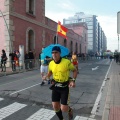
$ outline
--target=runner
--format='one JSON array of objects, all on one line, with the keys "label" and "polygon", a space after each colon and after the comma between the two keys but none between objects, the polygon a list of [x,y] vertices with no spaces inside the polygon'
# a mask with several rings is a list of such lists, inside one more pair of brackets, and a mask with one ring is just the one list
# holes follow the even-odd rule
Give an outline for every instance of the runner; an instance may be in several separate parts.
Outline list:
[{"label": "runner", "polygon": [[77,71],[78,75],[79,74],[78,65],[78,59],[76,54],[74,53],[76,52],[73,52],[71,60],[72,64],[76,67]]},{"label": "runner", "polygon": [[[49,64],[48,74],[45,76],[43,76],[43,79],[47,79],[47,78],[49,79],[51,75],[53,76],[52,85],[50,88],[52,91],[52,101],[53,109],[55,110],[57,117],[58,115],[59,120],[64,120],[62,113],[62,111],[64,112],[68,112],[69,120],[71,120],[73,117],[73,112],[72,108],[70,108],[68,104],[69,94],[69,87],[75,87],[75,82],[77,75],[77,71],[76,69],[70,61],[70,60],[63,58],[60,57],[61,51],[60,47],[56,46],[54,46],[52,50],[52,55],[53,59]],[[69,80],[70,70],[73,71],[73,78],[71,81],[70,78]]]}]

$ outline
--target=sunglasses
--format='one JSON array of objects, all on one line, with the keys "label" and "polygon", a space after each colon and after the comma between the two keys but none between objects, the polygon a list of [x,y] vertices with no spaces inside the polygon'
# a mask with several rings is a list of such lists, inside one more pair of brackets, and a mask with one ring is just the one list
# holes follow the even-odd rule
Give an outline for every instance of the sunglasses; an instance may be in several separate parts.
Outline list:
[{"label": "sunglasses", "polygon": [[52,52],[52,54],[57,54],[59,52]]}]

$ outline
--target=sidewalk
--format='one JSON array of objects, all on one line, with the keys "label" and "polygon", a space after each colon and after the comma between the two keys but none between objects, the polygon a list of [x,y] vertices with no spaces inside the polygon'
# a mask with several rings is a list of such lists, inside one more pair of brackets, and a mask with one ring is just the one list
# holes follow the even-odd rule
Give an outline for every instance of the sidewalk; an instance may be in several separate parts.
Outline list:
[{"label": "sidewalk", "polygon": [[120,120],[120,65],[118,64],[114,61],[113,60],[111,66],[108,76],[108,78],[110,78],[108,89],[106,99],[105,105],[103,113],[102,120]]}]

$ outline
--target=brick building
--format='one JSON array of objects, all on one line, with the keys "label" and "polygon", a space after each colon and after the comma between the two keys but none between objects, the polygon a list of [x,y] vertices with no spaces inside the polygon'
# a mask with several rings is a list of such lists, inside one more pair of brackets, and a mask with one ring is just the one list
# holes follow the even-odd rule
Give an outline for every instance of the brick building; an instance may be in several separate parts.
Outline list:
[{"label": "brick building", "polygon": [[[37,57],[35,58],[38,58],[40,52],[42,48],[42,47],[46,47],[48,45],[56,42],[56,37],[57,23],[54,21],[46,17],[45,16],[45,0],[1,0],[0,3],[0,53],[2,49],[5,49],[7,54],[8,55],[11,51],[20,49],[19,48],[19,45],[23,45],[24,47],[24,52],[35,49],[36,55]],[[84,36],[79,35],[79,34],[74,31],[70,29],[69,29],[67,34],[68,40],[65,39],[59,36],[58,37],[58,43],[67,47],[70,49],[70,52],[75,51],[80,54],[81,50],[81,46],[87,46],[83,44],[83,41],[81,44],[81,38],[82,40]],[[86,54],[86,50],[84,49],[81,51]]]}]

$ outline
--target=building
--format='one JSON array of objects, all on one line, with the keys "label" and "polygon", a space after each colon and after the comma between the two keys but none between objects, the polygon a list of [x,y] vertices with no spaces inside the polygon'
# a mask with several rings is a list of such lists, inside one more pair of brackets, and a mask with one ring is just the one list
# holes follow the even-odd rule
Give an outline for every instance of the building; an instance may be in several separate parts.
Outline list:
[{"label": "building", "polygon": [[35,50],[36,54],[36,58],[38,58],[42,48],[47,46],[50,44],[55,44],[56,42],[56,38],[57,38],[58,42],[58,43],[67,47],[70,49],[70,52],[77,50],[79,53],[79,48],[77,47],[76,49],[76,46],[81,44],[80,41],[81,36],[71,30],[68,30],[67,36],[68,38],[68,40],[65,39],[59,36],[57,37],[56,36],[57,27],[57,23],[54,21],[46,17],[45,16],[45,0],[2,0],[0,3],[0,49],[0,53],[2,49],[5,49],[8,57],[9,53],[15,50],[19,50],[19,46],[23,46],[24,50],[24,54],[27,50],[27,52],[31,50]]},{"label": "building", "polygon": [[87,28],[88,30],[87,25],[85,22],[80,22],[82,23],[77,23],[65,24],[66,27],[72,30],[80,36],[78,39],[80,42],[80,43],[79,45],[76,41],[76,44],[74,41],[75,45],[75,49],[76,47],[75,52],[78,53],[83,54],[87,54],[87,46],[88,42],[87,39],[88,41],[87,34]]},{"label": "building", "polygon": [[[87,34],[88,38],[88,42],[87,46],[88,44],[87,48],[89,49],[87,49],[89,54],[93,54],[98,53],[103,54],[101,53],[105,51],[103,50],[106,50],[105,48],[107,48],[107,44],[105,44],[106,42],[104,41],[107,41],[105,35],[103,30],[102,32],[102,29],[97,19],[97,16],[95,15],[89,15],[82,13],[84,12],[78,12],[80,13],[76,13],[73,17],[69,17],[68,19],[63,19],[63,23],[64,25],[69,24],[78,23],[85,22],[87,23],[88,31],[88,36]],[[103,48],[104,45],[104,49]],[[105,37],[102,37],[103,36]]]}]

